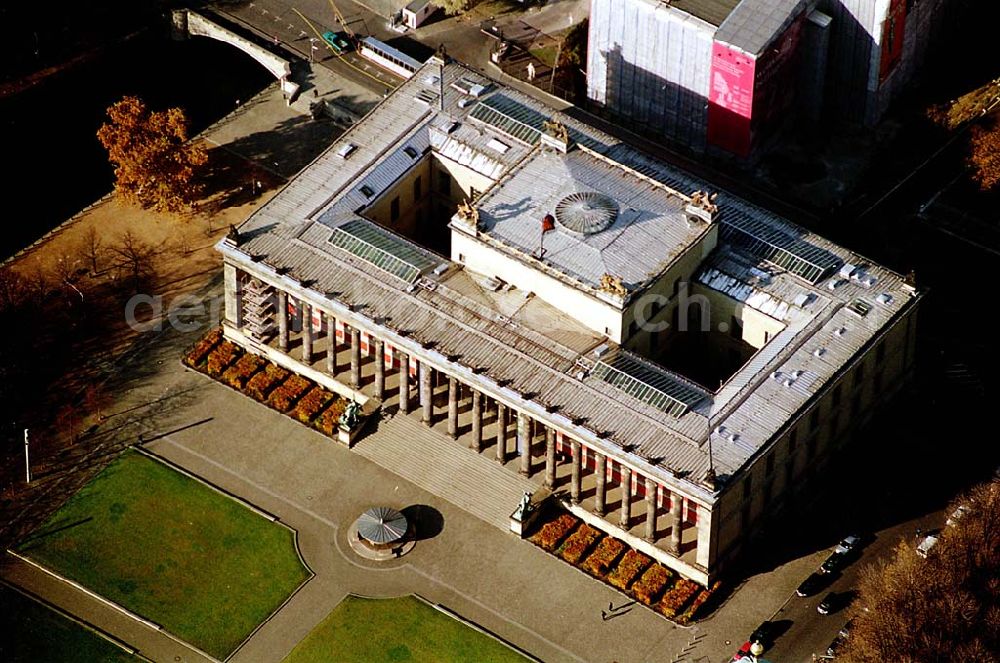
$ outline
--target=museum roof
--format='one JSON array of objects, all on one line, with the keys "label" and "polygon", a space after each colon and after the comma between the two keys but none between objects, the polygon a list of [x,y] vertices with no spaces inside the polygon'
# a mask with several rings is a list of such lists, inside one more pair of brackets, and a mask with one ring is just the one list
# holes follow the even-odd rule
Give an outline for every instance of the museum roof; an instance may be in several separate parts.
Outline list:
[{"label": "museum roof", "polygon": [[[710,224],[702,221],[690,221],[684,210],[689,198],[616,162],[580,147],[564,154],[556,150],[538,150],[518,164],[499,187],[493,187],[477,203],[481,231],[510,249],[537,258],[540,262],[585,285],[597,288],[604,273],[619,278],[628,291],[635,291],[660,275],[693,244],[709,232]],[[546,214],[553,216],[553,229],[542,234],[542,221]]]},{"label": "museum roof", "polygon": [[[530,237],[520,224],[532,224],[538,215],[519,209],[506,220],[497,220],[500,204],[515,204],[517,187],[538,196],[541,209],[570,191],[593,190],[611,195],[621,208],[656,209],[647,222],[678,236],[660,245],[686,241],[698,230],[675,225],[675,196],[718,188],[452,61],[441,68],[433,59],[304,169],[239,228],[240,244],[219,243],[227,259],[275,284],[308,293],[316,305],[385,332],[387,340],[408,352],[415,352],[517,408],[540,417],[667,484],[685,482],[687,492],[711,502],[714,493],[699,482],[709,467],[709,433],[715,473],[724,481],[738,472],[917,297],[899,275],[722,190],[718,198],[719,246],[702,265],[695,280],[781,321],[786,327],[714,394],[656,367],[590,331],[551,304],[509,286],[498,290],[496,284],[363,218],[365,206],[385,192],[430,149],[500,182],[481,202],[488,231],[531,250]],[[559,120],[582,149],[559,154],[527,131],[542,118]],[[566,253],[564,268],[579,271],[580,279],[591,279],[598,272],[579,256],[584,250],[601,257],[607,247],[584,240],[550,247]],[[660,194],[623,191],[634,172],[663,184]],[[507,120],[485,112],[470,120],[469,113],[492,95],[500,95]],[[686,405],[682,409],[633,383],[633,374]],[[805,272],[793,257],[801,253],[822,264],[822,273]],[[611,379],[602,364],[625,372],[625,379]],[[657,256],[650,252],[642,271],[656,269]],[[477,97],[467,93],[473,84],[488,88]],[[510,144],[502,153],[489,146],[492,140]],[[445,97],[418,102],[435,90]],[[644,223],[632,223],[633,232],[645,232]]]}]

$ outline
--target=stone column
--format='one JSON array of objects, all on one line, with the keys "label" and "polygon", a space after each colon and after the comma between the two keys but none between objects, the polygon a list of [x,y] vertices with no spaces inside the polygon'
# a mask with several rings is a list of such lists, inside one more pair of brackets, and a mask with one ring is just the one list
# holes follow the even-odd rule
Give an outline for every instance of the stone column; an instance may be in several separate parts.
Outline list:
[{"label": "stone column", "polygon": [[399,412],[404,414],[409,412],[409,360],[407,355],[403,353],[398,354],[400,363],[399,374]]},{"label": "stone column", "polygon": [[518,411],[517,418],[517,433],[519,444],[521,448],[520,466],[519,473],[525,476],[531,476],[531,453],[530,418],[524,413]]},{"label": "stone column", "polygon": [[312,310],[309,304],[302,302],[301,307],[303,319],[302,330],[302,362],[307,365],[311,365],[312,361],[312,349],[313,344],[312,331]]},{"label": "stone column", "polygon": [[682,513],[683,497],[675,492],[671,492],[671,514],[672,520],[669,549],[674,554],[679,554],[681,541],[682,520]]},{"label": "stone column", "polygon": [[482,451],[482,394],[477,390],[473,389],[472,396],[472,409],[471,413],[472,421],[472,439],[469,446],[478,453]]},{"label": "stone column", "polygon": [[651,479],[647,477],[645,480],[645,487],[646,493],[645,497],[647,510],[646,518],[644,539],[649,542],[655,542],[657,514],[656,493],[657,487],[656,483]]},{"label": "stone column", "polygon": [[385,366],[384,343],[381,339],[376,339],[374,343],[375,361],[375,380],[373,392],[374,397],[380,400],[384,399],[385,379]]},{"label": "stone column", "polygon": [[457,378],[448,375],[448,419],[447,430],[448,434],[452,439],[456,439],[458,434],[458,412],[459,386]]},{"label": "stone column", "polygon": [[361,384],[361,353],[360,332],[357,328],[353,327],[351,329],[351,387],[358,388]]},{"label": "stone column", "polygon": [[696,563],[703,568],[708,569],[713,562],[712,545],[711,534],[712,536],[712,513],[709,509],[697,504],[697,538]]},{"label": "stone column", "polygon": [[631,497],[630,493],[631,473],[631,469],[623,466],[621,468],[621,483],[622,499],[620,513],[619,524],[622,529],[628,531],[631,519]]},{"label": "stone column", "polygon": [[496,447],[496,459],[501,465],[506,461],[506,439],[507,419],[506,406],[501,403],[497,403],[497,411],[498,415],[497,420]]},{"label": "stone column", "polygon": [[277,309],[276,314],[278,319],[279,339],[279,349],[287,353],[289,341],[288,299],[286,291],[278,290],[277,297]]},{"label": "stone column", "polygon": [[331,314],[325,314],[327,319],[328,329],[327,337],[329,345],[326,361],[326,370],[329,375],[335,376],[337,371],[337,349],[338,345],[336,335],[336,320]]},{"label": "stone column", "polygon": [[554,488],[556,477],[556,435],[554,429],[546,427],[545,435],[546,449],[545,486],[550,489]]},{"label": "stone column", "polygon": [[596,488],[594,514],[601,516],[605,516],[606,488],[606,478],[607,460],[606,456],[602,454],[598,454],[596,458],[596,467],[595,471],[596,477]]},{"label": "stone column", "polygon": [[422,409],[421,420],[425,425],[429,426],[433,425],[432,377],[432,369],[426,362],[422,361],[419,364],[419,401]]},{"label": "stone column", "polygon": [[581,486],[581,475],[582,447],[579,441],[573,440],[571,444],[572,446],[572,463],[571,486],[571,503],[575,505],[580,502]]},{"label": "stone column", "polygon": [[233,326],[238,328],[242,327],[243,309],[243,304],[242,299],[243,293],[243,289],[239,281],[239,271],[236,266],[228,263],[224,263],[225,320]]}]

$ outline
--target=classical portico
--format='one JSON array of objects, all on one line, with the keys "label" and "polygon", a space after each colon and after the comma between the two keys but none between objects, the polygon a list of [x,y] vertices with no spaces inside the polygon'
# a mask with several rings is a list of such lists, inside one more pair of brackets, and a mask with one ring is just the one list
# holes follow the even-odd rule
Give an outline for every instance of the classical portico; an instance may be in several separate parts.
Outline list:
[{"label": "classical portico", "polygon": [[[233,319],[244,320],[258,314],[244,297],[247,290],[266,290],[275,303],[263,328],[270,330],[256,336],[246,325],[241,330],[226,320],[225,333],[235,341],[261,351],[281,365],[308,376],[343,395],[365,401],[373,398],[386,411],[414,417],[462,446],[495,459],[500,464],[565,497],[567,505],[613,535],[636,539],[648,549],[696,579],[704,574],[698,563],[698,505],[617,459],[571,436],[568,432],[456,374],[451,374],[414,350],[404,351],[394,338],[381,338],[379,330],[347,311],[338,316],[337,311],[309,301],[301,292],[288,291],[227,264],[227,276],[241,285],[230,290],[238,306],[229,310]],[[638,503],[644,503],[638,518],[632,516]],[[414,396],[420,408],[410,411]]]}]

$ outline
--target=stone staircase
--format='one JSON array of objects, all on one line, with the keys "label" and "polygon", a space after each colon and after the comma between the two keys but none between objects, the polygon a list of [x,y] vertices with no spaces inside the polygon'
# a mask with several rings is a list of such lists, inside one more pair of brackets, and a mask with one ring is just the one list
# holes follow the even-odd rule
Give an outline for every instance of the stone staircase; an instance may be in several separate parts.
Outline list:
[{"label": "stone staircase", "polygon": [[505,530],[509,529],[509,516],[519,503],[523,492],[534,492],[537,486],[528,479],[499,465],[492,458],[477,453],[442,434],[426,427],[413,415],[397,415],[380,423],[377,432],[366,435],[356,444],[354,451],[369,460],[462,509],[486,522]]}]

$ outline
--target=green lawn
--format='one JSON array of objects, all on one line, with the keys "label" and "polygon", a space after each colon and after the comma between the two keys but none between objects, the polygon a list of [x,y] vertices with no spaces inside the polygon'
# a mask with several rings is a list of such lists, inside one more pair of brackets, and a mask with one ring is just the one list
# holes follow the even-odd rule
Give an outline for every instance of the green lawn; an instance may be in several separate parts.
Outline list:
[{"label": "green lawn", "polygon": [[20,552],[142,616],[218,658],[224,658],[272,612],[309,576],[295,551],[293,534],[206,486],[136,452],[126,452],[65,504],[49,521],[18,548]]},{"label": "green lawn", "polygon": [[421,662],[438,663],[445,661],[473,661],[477,663],[524,663],[525,658],[498,641],[471,628],[413,597],[378,600],[349,596],[285,658],[286,663],[326,663],[330,661],[341,663]]},{"label": "green lawn", "polygon": [[0,659],[7,663],[35,663],[41,661],[68,663],[88,663],[97,662],[122,663],[139,660],[95,632],[14,590],[0,584],[0,628],[4,634],[0,639]]},{"label": "green lawn", "polygon": [[529,52],[550,68],[554,66],[556,56],[558,52],[558,45],[550,45],[532,49]]}]

